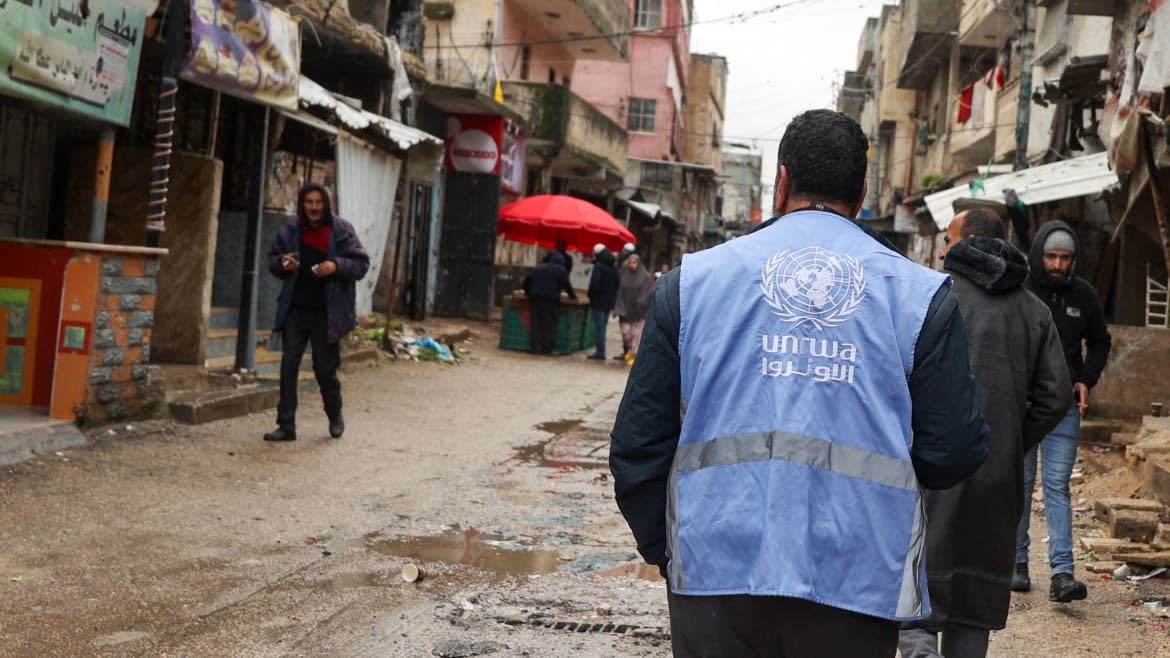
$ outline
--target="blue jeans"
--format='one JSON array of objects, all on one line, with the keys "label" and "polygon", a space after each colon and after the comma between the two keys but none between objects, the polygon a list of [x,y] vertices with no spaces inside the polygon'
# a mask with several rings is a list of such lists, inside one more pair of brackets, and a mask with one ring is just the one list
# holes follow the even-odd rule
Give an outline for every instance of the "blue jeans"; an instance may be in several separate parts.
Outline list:
[{"label": "blue jeans", "polygon": [[1075,402],[1065,417],[1052,432],[1048,434],[1037,448],[1033,448],[1024,459],[1024,479],[1025,509],[1018,526],[1017,535],[1016,564],[1028,563],[1029,534],[1032,494],[1034,489],[1037,465],[1037,449],[1042,452],[1042,477],[1045,513],[1049,535],[1049,560],[1053,574],[1062,573],[1073,574],[1074,568],[1069,480],[1075,463],[1079,436],[1080,415]]},{"label": "blue jeans", "polygon": [[605,357],[606,333],[609,311],[592,310],[595,326],[596,348],[595,354]]}]

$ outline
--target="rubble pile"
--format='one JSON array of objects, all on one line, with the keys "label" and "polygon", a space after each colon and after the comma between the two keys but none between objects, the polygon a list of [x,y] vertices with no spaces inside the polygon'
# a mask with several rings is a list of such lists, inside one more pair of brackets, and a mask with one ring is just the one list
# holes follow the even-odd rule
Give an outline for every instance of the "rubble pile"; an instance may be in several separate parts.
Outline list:
[{"label": "rubble pile", "polygon": [[364,339],[371,341],[394,359],[417,361],[429,361],[452,365],[459,364],[470,352],[470,347],[475,344],[474,335],[469,329],[464,328],[435,335],[425,326],[411,326],[401,321],[377,321],[372,319],[362,323],[361,331]]}]

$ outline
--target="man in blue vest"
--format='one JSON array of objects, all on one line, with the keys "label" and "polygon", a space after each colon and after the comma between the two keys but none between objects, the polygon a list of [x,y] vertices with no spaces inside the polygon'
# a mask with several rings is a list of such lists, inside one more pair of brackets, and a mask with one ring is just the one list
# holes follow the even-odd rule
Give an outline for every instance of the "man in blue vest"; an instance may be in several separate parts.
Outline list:
[{"label": "man in blue vest", "polygon": [[780,143],[774,208],[778,215],[747,236],[692,255],[659,280],[612,435],[610,460],[617,502],[635,536],[640,553],[666,576],[675,656],[894,656],[900,623],[929,615],[924,557],[925,523],[920,488],[949,488],[973,473],[986,458],[989,429],[983,420],[978,389],[969,369],[964,325],[946,276],[911,263],[880,238],[852,221],[864,200],[867,140],[855,121],[840,113],[816,109],[794,118]]}]

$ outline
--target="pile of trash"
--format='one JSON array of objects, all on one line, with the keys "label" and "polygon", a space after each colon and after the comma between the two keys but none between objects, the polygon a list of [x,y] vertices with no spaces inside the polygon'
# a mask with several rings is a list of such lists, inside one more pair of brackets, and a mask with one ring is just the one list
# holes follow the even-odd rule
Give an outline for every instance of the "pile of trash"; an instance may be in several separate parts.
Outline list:
[{"label": "pile of trash", "polygon": [[365,338],[373,342],[395,359],[438,362],[445,364],[458,364],[470,351],[468,346],[474,344],[472,333],[466,329],[458,332],[434,336],[423,326],[412,327],[401,321],[393,321],[375,326],[369,326],[362,329]]}]

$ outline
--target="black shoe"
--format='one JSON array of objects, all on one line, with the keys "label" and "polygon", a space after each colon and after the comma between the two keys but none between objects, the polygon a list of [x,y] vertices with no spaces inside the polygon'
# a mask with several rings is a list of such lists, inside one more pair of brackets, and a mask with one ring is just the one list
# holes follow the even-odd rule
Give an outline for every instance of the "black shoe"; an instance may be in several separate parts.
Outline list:
[{"label": "black shoe", "polygon": [[612,357],[613,360],[620,361],[625,361],[626,357],[624,352],[622,355],[616,355]]},{"label": "black shoe", "polygon": [[588,359],[597,360],[605,360],[605,355],[603,354],[594,353],[587,356]]},{"label": "black shoe", "polygon": [[1012,578],[1011,585],[1011,590],[1018,592],[1027,592],[1031,590],[1031,585],[1027,563],[1018,563],[1015,567],[1015,571]]},{"label": "black shoe", "polygon": [[1057,573],[1052,576],[1049,598],[1050,601],[1064,603],[1087,598],[1087,589],[1085,584],[1075,579],[1072,574],[1062,573]]},{"label": "black shoe", "polygon": [[279,427],[272,432],[267,433],[263,436],[263,440],[268,441],[292,441],[296,440],[296,435],[295,430],[283,427]]},{"label": "black shoe", "polygon": [[344,432],[345,428],[345,424],[342,416],[340,414],[334,419],[330,419],[329,426],[329,433],[332,438],[340,438]]}]

